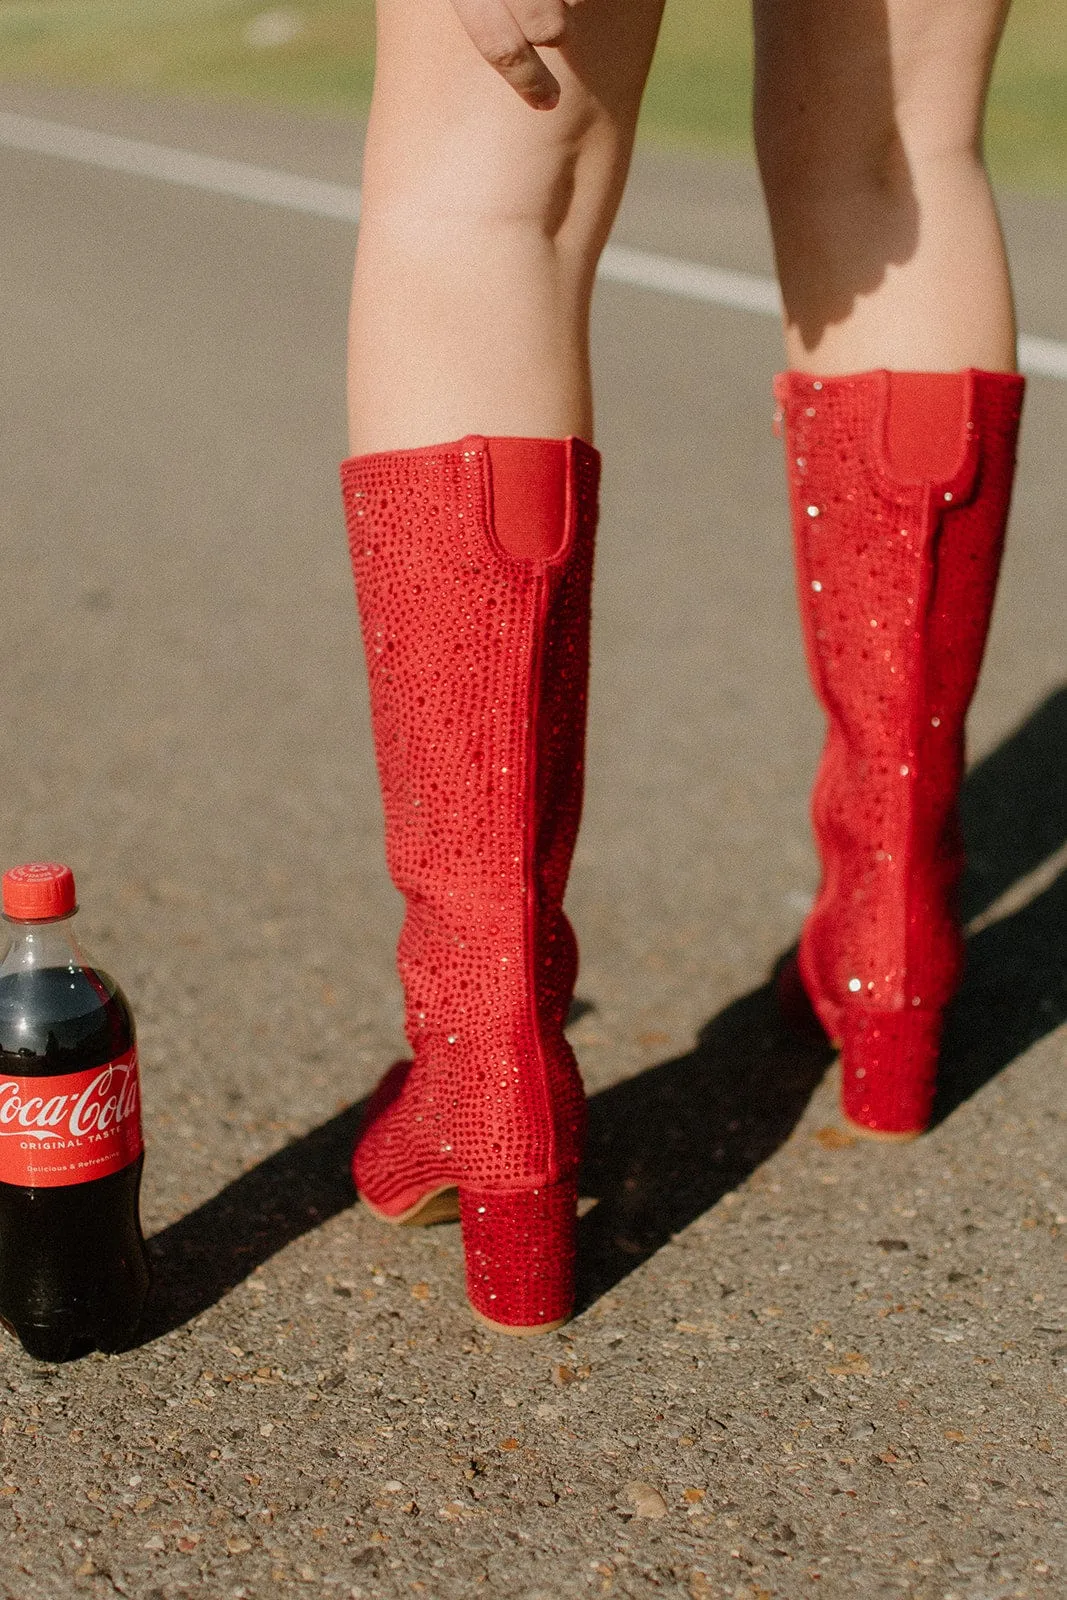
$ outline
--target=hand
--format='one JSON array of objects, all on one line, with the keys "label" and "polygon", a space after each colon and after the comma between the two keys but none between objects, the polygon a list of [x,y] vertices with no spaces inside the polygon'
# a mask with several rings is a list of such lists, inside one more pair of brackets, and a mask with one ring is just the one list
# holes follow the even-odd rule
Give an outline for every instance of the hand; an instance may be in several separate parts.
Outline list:
[{"label": "hand", "polygon": [[479,53],[515,90],[526,103],[535,109],[550,110],[556,106],[561,92],[559,83],[533,47],[559,45],[566,35],[569,10],[581,0],[451,0],[460,21]]}]

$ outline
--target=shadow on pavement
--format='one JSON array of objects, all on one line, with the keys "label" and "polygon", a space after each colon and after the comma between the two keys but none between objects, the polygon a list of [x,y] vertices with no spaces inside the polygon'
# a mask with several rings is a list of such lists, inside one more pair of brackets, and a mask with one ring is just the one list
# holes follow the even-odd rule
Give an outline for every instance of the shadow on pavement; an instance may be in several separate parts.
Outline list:
[{"label": "shadow on pavement", "polygon": [[[600,1201],[580,1224],[580,1309],[588,1306],[746,1178],[789,1137],[833,1055],[828,1045],[792,1038],[780,1024],[770,982],[730,1004],[702,1028],[695,1049],[596,1094],[590,1102],[590,1135],[581,1191]],[[158,1337],[208,1309],[273,1254],[355,1202],[348,1163],[363,1104],[352,1106],[259,1164],[149,1242],[156,1282],[138,1344]],[[1067,870],[1023,907],[982,928],[969,939],[967,976],[946,1033],[936,1118],[941,1121],[1020,1053],[1067,1018]],[[967,921],[980,917],[1000,896],[1044,863],[1067,841],[1067,688],[1057,691],[968,776],[961,809],[970,862],[961,899]]]},{"label": "shadow on pavement", "polygon": [[599,1093],[590,1101],[590,1132],[581,1190],[600,1201],[582,1220],[579,1232],[579,1310],[588,1306],[746,1178],[788,1138],[834,1053],[827,1043],[809,1045],[788,1037],[779,1019],[771,983],[735,1001],[702,1028],[695,1049]]},{"label": "shadow on pavement", "polygon": [[[600,1202],[581,1222],[582,1307],[606,1292],[744,1179],[789,1137],[833,1054],[828,1046],[806,1044],[783,1032],[769,983],[731,1004],[702,1028],[695,1049],[596,1095],[590,1103],[590,1137],[582,1190]],[[1067,1019],[1067,870],[1030,902],[970,936],[965,984],[950,1014],[943,1051],[935,1123],[942,1120],[1032,1044]],[[969,923],[1067,843],[1067,687],[1050,695],[1012,735],[968,774],[961,807],[969,865],[960,898]]]},{"label": "shadow on pavement", "polygon": [[[1067,1019],[1067,870],[1026,903],[970,934],[964,985],[950,1013],[942,1052],[935,1120],[939,1122],[1024,1051]],[[999,898],[1052,858],[1067,842],[1067,688],[1060,688],[1041,704],[1017,730],[968,774],[961,807],[968,866],[961,892],[962,915],[968,924],[989,910]]]},{"label": "shadow on pavement", "polygon": [[1058,688],[1002,743],[968,773],[962,797],[961,812],[968,865],[961,891],[961,914],[966,924],[988,909],[996,899],[1051,857],[1067,840],[1067,688]]},{"label": "shadow on pavement", "polygon": [[148,1243],[154,1282],[136,1344],[144,1344],[186,1323],[209,1308],[279,1250],[356,1202],[350,1171],[351,1150],[364,1105],[361,1101],[289,1144],[229,1184],[215,1196],[153,1237]]}]

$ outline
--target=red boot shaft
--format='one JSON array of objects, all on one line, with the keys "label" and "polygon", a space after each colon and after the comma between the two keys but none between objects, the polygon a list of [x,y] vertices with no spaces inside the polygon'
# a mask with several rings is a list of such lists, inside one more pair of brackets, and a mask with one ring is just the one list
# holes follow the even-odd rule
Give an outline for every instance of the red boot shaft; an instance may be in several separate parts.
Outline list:
[{"label": "red boot shaft", "polygon": [[388,867],[408,906],[398,952],[413,1061],[396,1066],[377,1091],[353,1159],[357,1186],[374,1209],[396,1220],[443,1188],[458,1187],[472,1303],[494,1322],[532,1327],[568,1314],[572,1292],[576,1175],[585,1125],[585,1094],[563,1028],[576,974],[578,950],[561,905],[581,809],[591,580],[599,457],[580,441],[469,439],[453,444],[349,460],[341,472],[369,674],[374,735],[384,802]]},{"label": "red boot shaft", "polygon": [[784,415],[801,614],[812,680],[828,718],[827,740],[813,794],[812,815],[823,868],[821,888],[802,935],[798,966],[823,1027],[841,1045],[845,1115],[873,1131],[899,1135],[920,1131],[930,1117],[943,1008],[958,986],[963,961],[955,898],[963,862],[956,809],[964,762],[964,718],[975,688],[991,614],[1011,491],[1023,380],[1003,373],[896,374],[878,372],[825,380],[794,373],[778,378],[775,391]]}]

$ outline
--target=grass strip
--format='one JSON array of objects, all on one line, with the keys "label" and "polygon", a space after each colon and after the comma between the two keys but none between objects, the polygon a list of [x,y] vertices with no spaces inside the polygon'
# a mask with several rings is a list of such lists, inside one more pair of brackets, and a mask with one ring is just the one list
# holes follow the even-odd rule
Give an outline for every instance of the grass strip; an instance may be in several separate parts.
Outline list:
[{"label": "grass strip", "polygon": [[[254,100],[264,104],[362,115],[368,103],[373,73],[374,35],[373,0],[308,0],[272,7],[256,0],[0,0],[0,80],[110,85],[144,91]],[[749,111],[751,48],[749,13],[744,0],[670,0],[642,115],[642,138],[703,151],[750,153]],[[1062,0],[1015,0],[995,73],[987,130],[988,155],[996,178],[1014,186],[1055,193],[1067,193],[1067,37]]]}]

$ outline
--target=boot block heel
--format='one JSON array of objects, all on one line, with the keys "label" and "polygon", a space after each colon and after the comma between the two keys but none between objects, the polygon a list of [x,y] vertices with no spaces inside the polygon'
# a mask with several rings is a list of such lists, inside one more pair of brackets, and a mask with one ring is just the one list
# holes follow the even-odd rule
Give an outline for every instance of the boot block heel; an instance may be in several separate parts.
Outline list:
[{"label": "boot block heel", "polygon": [[495,1330],[518,1336],[551,1331],[565,1322],[573,1311],[578,1189],[576,1177],[528,1190],[498,1191],[460,1188],[459,1199],[469,1301],[477,1316]]},{"label": "boot block heel", "polygon": [[932,1108],[943,1019],[942,1010],[925,1008],[890,1012],[860,1011],[846,1014],[842,1045],[842,1112],[857,1131],[869,1137],[893,1140],[914,1138],[928,1127]]}]

